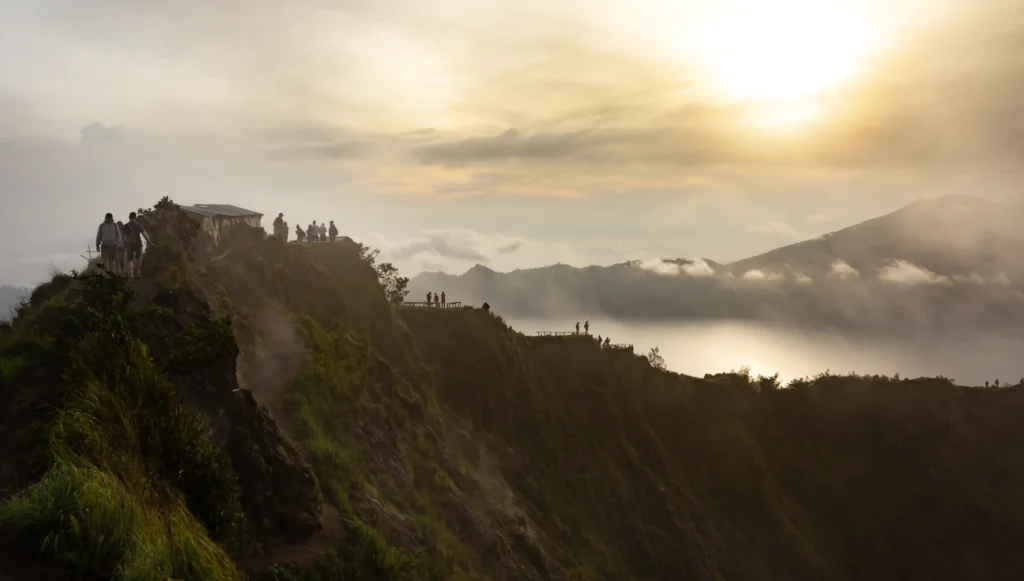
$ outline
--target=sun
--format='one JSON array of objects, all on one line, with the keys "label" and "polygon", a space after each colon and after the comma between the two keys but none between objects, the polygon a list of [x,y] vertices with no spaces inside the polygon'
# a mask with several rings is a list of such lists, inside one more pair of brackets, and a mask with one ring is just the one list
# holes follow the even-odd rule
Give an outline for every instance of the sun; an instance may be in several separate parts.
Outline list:
[{"label": "sun", "polygon": [[839,0],[734,0],[727,9],[710,16],[699,32],[696,44],[697,55],[721,92],[731,99],[760,102],[801,100],[834,88],[851,78],[872,50],[876,41],[869,19],[853,0],[843,3]]}]

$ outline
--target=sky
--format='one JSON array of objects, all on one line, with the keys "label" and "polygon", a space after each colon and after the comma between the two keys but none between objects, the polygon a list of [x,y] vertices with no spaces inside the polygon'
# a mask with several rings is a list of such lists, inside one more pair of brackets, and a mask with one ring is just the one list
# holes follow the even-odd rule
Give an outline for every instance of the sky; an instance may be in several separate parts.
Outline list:
[{"label": "sky", "polygon": [[75,267],[107,211],[120,218],[167,195],[179,203],[231,203],[273,216],[282,211],[291,226],[334,219],[342,233],[379,248],[409,276],[421,270],[463,271],[478,262],[500,271],[560,262],[582,266],[661,257],[706,257],[725,263],[890,212],[918,198],[957,193],[1013,201],[1022,195],[1024,140],[1024,0],[528,0],[481,2],[466,0],[178,0],[6,0],[0,4],[0,284],[31,284],[45,277],[49,265]]}]

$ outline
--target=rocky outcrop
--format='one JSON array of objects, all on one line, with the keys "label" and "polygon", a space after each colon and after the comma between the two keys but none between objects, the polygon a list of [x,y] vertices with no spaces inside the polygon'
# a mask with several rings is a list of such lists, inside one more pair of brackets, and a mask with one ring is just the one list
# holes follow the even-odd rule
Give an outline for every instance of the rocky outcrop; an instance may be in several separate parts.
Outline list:
[{"label": "rocky outcrop", "polygon": [[153,329],[152,347],[154,356],[189,403],[201,410],[209,420],[210,436],[227,451],[239,480],[251,546],[256,550],[309,537],[320,529],[323,496],[318,482],[295,448],[283,435],[266,409],[260,406],[249,391],[240,389],[236,377],[236,361],[238,350],[228,320],[211,318],[209,306],[188,289],[166,289],[157,293],[151,301],[154,306],[164,310],[160,329]]}]

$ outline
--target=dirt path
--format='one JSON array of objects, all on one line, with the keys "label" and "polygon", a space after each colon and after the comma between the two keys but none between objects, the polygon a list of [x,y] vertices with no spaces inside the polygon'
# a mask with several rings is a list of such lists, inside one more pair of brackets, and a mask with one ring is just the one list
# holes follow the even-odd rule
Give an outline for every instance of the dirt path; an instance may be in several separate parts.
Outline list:
[{"label": "dirt path", "polygon": [[320,532],[308,539],[273,549],[266,553],[246,557],[236,562],[238,568],[247,578],[252,578],[276,564],[283,564],[307,565],[319,556],[338,548],[344,537],[344,531],[340,515],[336,509],[325,502],[322,516],[323,528]]}]

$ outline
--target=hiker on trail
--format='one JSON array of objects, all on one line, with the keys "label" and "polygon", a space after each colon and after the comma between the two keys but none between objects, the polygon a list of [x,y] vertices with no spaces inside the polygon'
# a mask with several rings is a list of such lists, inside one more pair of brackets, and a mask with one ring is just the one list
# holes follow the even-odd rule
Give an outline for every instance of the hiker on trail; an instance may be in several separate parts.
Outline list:
[{"label": "hiker on trail", "polygon": [[430,307],[432,304],[432,293],[428,291],[426,295],[426,299],[427,307]]},{"label": "hiker on trail", "polygon": [[328,230],[329,237],[329,241],[334,244],[335,239],[339,233],[339,232],[332,219],[330,222],[329,232]]},{"label": "hiker on trail", "polygon": [[119,273],[123,274],[126,272],[125,255],[125,228],[123,222],[119,221],[117,223],[118,229],[121,235],[121,238],[117,245],[116,253],[117,257],[116,262]]},{"label": "hiker on trail", "polygon": [[306,234],[301,227],[302,226],[296,225],[296,232],[297,240],[300,244],[305,242]]},{"label": "hiker on trail", "polygon": [[440,304],[442,308],[446,308],[446,296],[444,291],[442,291],[440,298]]},{"label": "hiker on trail", "polygon": [[326,224],[327,223],[321,222],[319,229],[319,234],[320,242],[327,242],[328,232]]},{"label": "hiker on trail", "polygon": [[579,334],[580,326],[579,322],[576,322],[575,327],[575,333],[578,334]]},{"label": "hiker on trail", "polygon": [[484,302],[481,307],[485,312],[489,313],[490,311],[490,305],[486,302]]},{"label": "hiker on trail", "polygon": [[273,226],[274,236],[284,238],[287,236],[287,227],[283,220],[283,213],[279,213],[278,217],[274,219]]},{"label": "hiker on trail", "polygon": [[102,265],[110,272],[116,272],[117,245],[121,242],[121,233],[113,219],[112,213],[107,213],[104,220],[98,227],[96,238],[96,243],[97,251],[99,251]]},{"label": "hiker on trail", "polygon": [[586,321],[584,325],[585,333],[589,335],[589,330],[590,324],[589,326],[589,321]]},{"label": "hiker on trail", "polygon": [[610,347],[610,337],[606,337],[604,341],[605,348],[606,347]]},{"label": "hiker on trail", "polygon": [[599,335],[598,334],[597,339],[599,343],[600,344],[602,340],[601,336]]},{"label": "hiker on trail", "polygon": [[434,301],[435,299],[435,306],[439,308],[442,306],[441,300],[439,295],[435,294]]},{"label": "hiker on trail", "polygon": [[139,278],[141,275],[141,269],[143,253],[143,240],[145,240],[147,246],[152,248],[153,244],[142,224],[137,221],[137,215],[134,211],[129,214],[129,222],[125,225],[123,230],[127,265],[127,273],[130,278]]},{"label": "hiker on trail", "polygon": [[319,242],[319,229],[316,222],[314,220],[307,231],[310,244]]}]

